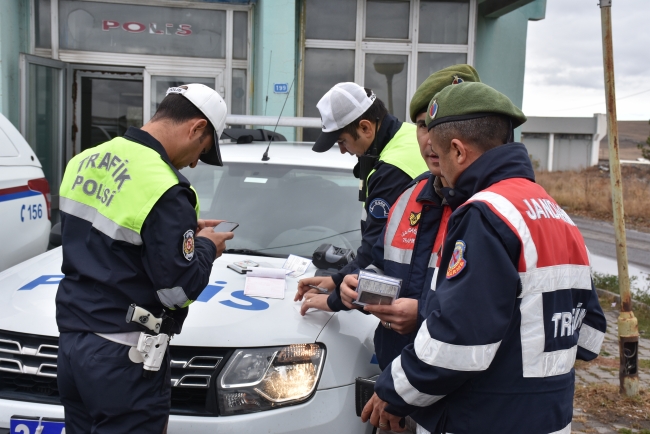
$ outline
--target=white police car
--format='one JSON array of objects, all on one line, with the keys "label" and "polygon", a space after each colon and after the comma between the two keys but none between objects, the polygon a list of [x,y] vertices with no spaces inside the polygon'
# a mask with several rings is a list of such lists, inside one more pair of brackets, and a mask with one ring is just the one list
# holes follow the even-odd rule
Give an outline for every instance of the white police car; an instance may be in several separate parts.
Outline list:
[{"label": "white police car", "polygon": [[[315,155],[307,144],[272,143],[268,163],[260,161],[267,144],[222,145],[225,168],[203,165],[184,171],[199,193],[202,217],[224,219],[241,224],[223,256],[215,261],[209,284],[192,306],[182,332],[171,341],[172,403],[168,433],[371,433],[371,425],[361,423],[355,413],[354,378],[378,373],[372,340],[377,318],[353,312],[312,312],[301,318],[293,299],[298,279],[289,278],[284,300],[252,298],[243,294],[245,277],[227,268],[234,261],[251,260],[263,266],[281,267],[288,253],[309,256],[322,242],[355,249],[360,244],[359,221],[362,207],[358,200],[358,182],[350,172],[356,160],[340,153],[336,147],[327,153]],[[0,273],[0,433],[33,434],[40,423],[43,434],[62,434],[63,409],[59,404],[56,377],[57,332],[54,298],[61,275],[61,248],[57,248]],[[310,266],[307,276],[316,271]]]},{"label": "white police car", "polygon": [[0,213],[2,220],[0,227],[0,271],[46,251],[50,227],[50,190],[39,161],[33,151],[19,132],[4,116],[0,113]]}]

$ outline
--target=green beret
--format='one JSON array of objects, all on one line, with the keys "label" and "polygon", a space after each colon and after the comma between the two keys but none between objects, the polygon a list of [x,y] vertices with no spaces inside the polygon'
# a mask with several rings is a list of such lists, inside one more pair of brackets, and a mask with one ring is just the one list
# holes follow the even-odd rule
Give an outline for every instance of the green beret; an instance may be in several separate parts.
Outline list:
[{"label": "green beret", "polygon": [[417,115],[426,110],[432,97],[448,85],[457,84],[464,82],[481,82],[477,72],[472,66],[465,64],[458,64],[439,70],[431,75],[420,85],[411,99],[409,111],[411,119],[415,124]]},{"label": "green beret", "polygon": [[448,86],[434,96],[428,106],[426,119],[426,123],[429,130],[440,123],[465,120],[494,115],[503,115],[509,117],[512,121],[512,127],[516,128],[528,120],[521,110],[513,104],[511,100],[505,95],[483,83],[471,82],[467,82],[452,86]]}]

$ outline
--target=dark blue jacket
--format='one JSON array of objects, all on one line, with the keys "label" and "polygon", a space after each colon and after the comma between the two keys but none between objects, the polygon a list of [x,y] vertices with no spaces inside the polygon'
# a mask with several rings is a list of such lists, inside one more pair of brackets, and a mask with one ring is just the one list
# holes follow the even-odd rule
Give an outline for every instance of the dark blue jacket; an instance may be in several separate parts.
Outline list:
[{"label": "dark blue jacket", "polygon": [[[577,267],[572,265],[532,269],[530,273],[520,273],[522,254],[527,259],[532,256],[528,240],[522,253],[522,239],[486,201],[476,201],[456,209],[449,221],[435,291],[429,291],[425,308],[426,317],[413,344],[407,346],[381,375],[374,389],[381,399],[388,402],[387,412],[400,416],[411,415],[417,423],[433,433],[518,433],[543,434],[570,431],[574,385],[573,358],[588,360],[597,357],[604,335],[606,323],[590,278],[589,266],[580,266],[580,274],[572,275]],[[517,142],[487,151],[459,176],[453,189],[444,189],[445,197],[453,208],[457,208],[475,194],[504,180],[519,179],[538,190],[526,148]],[[541,215],[556,228],[577,231],[564,212],[558,206],[547,213],[540,208]],[[535,246],[540,257],[547,252],[586,248],[568,239],[551,245],[542,240]],[[508,202],[501,200],[502,212],[508,215]],[[487,198],[499,202],[499,198],[493,195]]]},{"label": "dark blue jacket", "polygon": [[[172,169],[179,179],[179,184],[171,188],[159,199],[146,218],[141,231],[142,245],[138,246],[115,240],[93,228],[91,223],[78,217],[61,212],[63,256],[62,271],[66,276],[60,282],[56,297],[56,317],[59,331],[114,333],[130,331],[142,331],[142,327],[125,321],[127,309],[132,302],[159,316],[163,311],[163,305],[157,297],[156,291],[163,288],[182,287],[190,300],[195,300],[207,285],[216,253],[216,245],[205,237],[195,237],[194,257],[188,261],[183,254],[184,235],[188,230],[197,231],[197,218],[194,206],[196,199],[189,182],[171,163],[162,145],[148,133],[136,128],[129,128],[124,137],[133,142],[133,146],[146,146],[155,150]],[[189,309],[185,308],[170,312],[178,323],[177,334]]]},{"label": "dark blue jacket", "polygon": [[[358,248],[355,260],[347,265],[332,277],[336,285],[336,290],[328,297],[328,305],[332,311],[348,310],[343,304],[340,298],[340,285],[346,275],[352,273],[356,270],[366,268],[372,261],[371,252],[372,248],[379,237],[386,223],[388,209],[412,181],[412,177],[398,167],[378,160],[374,167],[376,171],[369,177],[367,189],[368,193],[364,204],[361,225],[362,245]],[[393,116],[387,114],[382,121],[377,134],[377,147],[381,150],[387,145],[401,127],[403,123]],[[376,199],[385,203],[385,212],[381,212],[378,206],[376,210],[370,210],[369,205]],[[359,164],[355,168],[355,176],[358,177]]]}]

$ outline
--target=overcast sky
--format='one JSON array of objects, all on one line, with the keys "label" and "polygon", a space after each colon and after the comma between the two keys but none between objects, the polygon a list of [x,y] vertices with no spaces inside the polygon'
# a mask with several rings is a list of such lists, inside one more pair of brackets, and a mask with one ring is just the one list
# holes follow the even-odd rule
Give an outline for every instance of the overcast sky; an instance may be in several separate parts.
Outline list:
[{"label": "overcast sky", "polygon": [[[598,0],[547,0],[546,19],[539,21],[528,21],[526,68],[524,87],[523,111],[530,116],[591,116],[595,113],[605,113],[605,106],[600,9],[597,5]],[[618,120],[650,120],[650,0],[613,0],[612,12],[617,110]]]}]

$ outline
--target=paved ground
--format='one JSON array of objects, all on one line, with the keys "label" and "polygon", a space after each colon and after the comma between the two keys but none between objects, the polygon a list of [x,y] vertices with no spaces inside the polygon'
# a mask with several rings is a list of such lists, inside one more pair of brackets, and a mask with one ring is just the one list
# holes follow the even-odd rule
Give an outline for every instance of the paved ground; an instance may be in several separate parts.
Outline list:
[{"label": "paved ground", "polygon": [[[615,243],[614,228],[612,224],[608,222],[593,220],[576,216],[571,216],[572,220],[576,223],[580,230],[590,251],[595,254],[612,258],[615,260],[616,256]],[[626,238],[628,250],[628,261],[633,264],[646,268],[650,268],[650,234],[629,229],[626,229]]]},{"label": "paved ground", "polygon": [[[619,351],[618,347],[617,324],[618,311],[606,311],[608,326],[600,357],[611,363],[588,363],[576,368],[576,388],[586,384],[600,384],[607,383],[619,386],[618,357]],[[611,424],[601,423],[583,409],[574,407],[574,417],[572,428],[572,433],[597,433],[601,434],[612,433],[618,433],[622,428],[626,428],[633,432],[638,432],[629,426],[618,424]],[[650,371],[646,368],[639,368],[639,375],[640,388],[650,391]],[[650,341],[641,339],[639,345],[639,359],[650,360]]]}]

